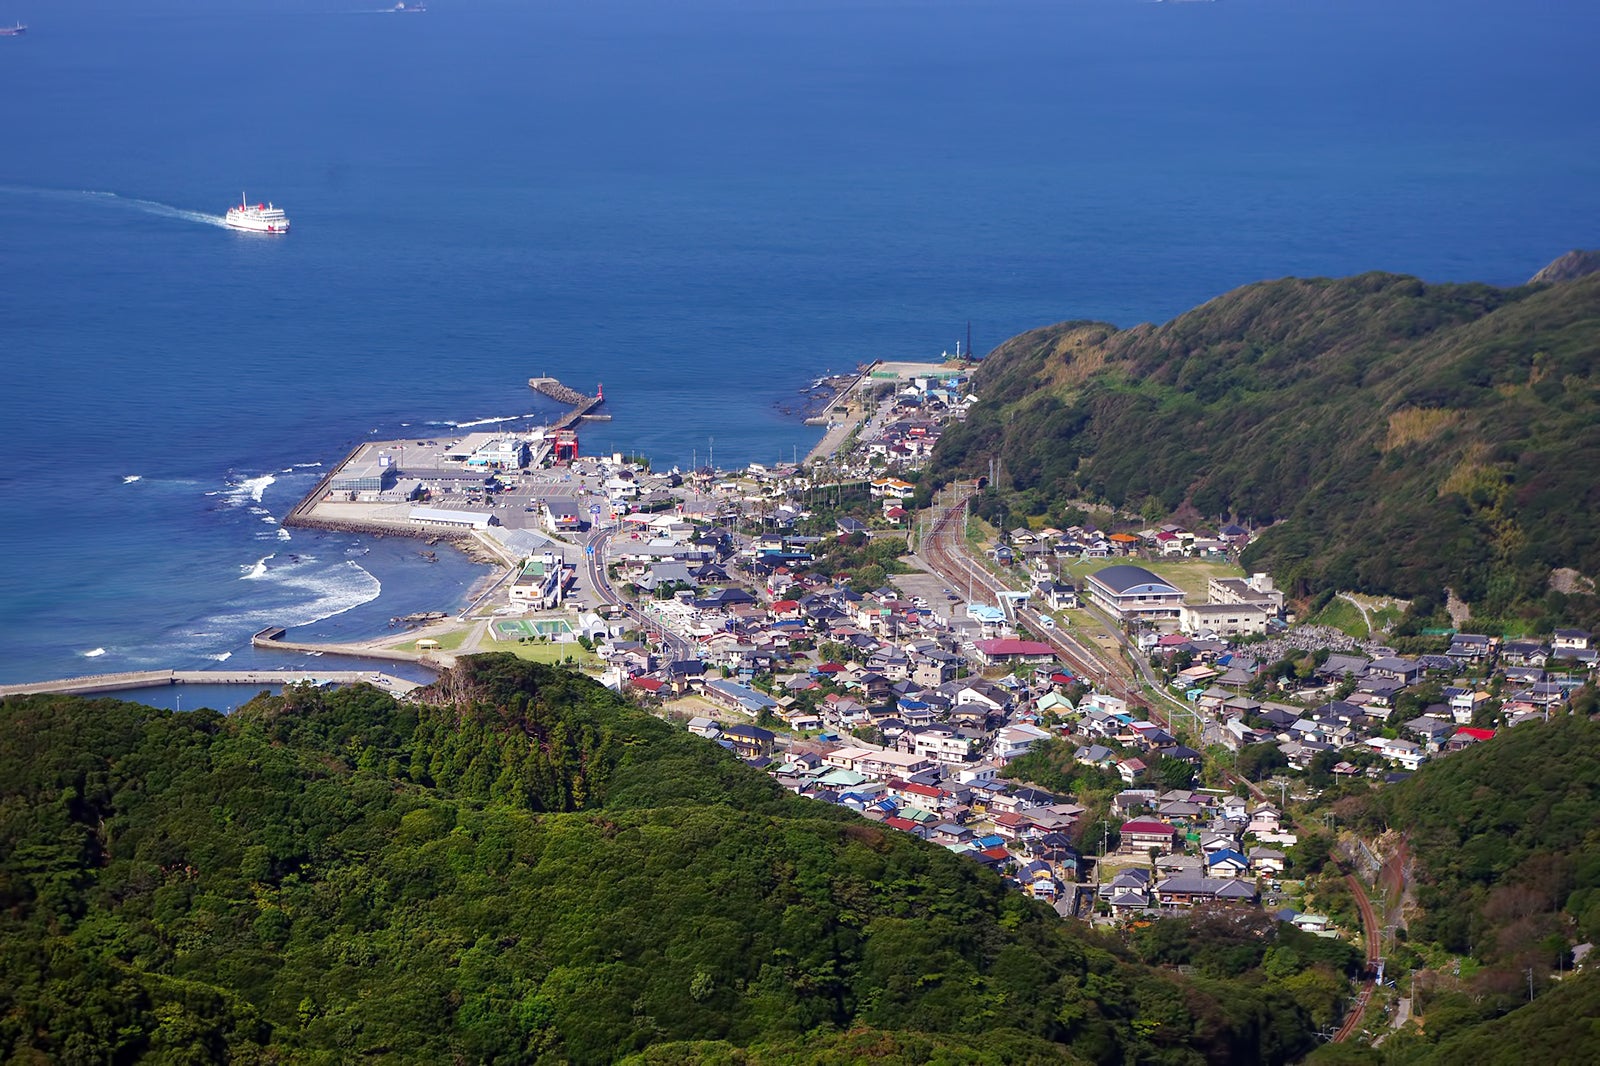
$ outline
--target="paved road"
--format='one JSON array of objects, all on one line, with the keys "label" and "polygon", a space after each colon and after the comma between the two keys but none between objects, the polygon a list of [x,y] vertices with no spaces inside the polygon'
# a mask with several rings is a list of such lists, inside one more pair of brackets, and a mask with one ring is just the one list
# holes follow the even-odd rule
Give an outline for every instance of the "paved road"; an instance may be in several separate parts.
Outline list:
[{"label": "paved road", "polygon": [[607,573],[607,548],[615,530],[610,527],[600,527],[592,530],[585,547],[585,561],[589,584],[599,602],[621,607],[646,632],[653,628],[661,632],[664,655],[673,660],[693,658],[698,653],[694,643],[646,616],[613,588]]}]

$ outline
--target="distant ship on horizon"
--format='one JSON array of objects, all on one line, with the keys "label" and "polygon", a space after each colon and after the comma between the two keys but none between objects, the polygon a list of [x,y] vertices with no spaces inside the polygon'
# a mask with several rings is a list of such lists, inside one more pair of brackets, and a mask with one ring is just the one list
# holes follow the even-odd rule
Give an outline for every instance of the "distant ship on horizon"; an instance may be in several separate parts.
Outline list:
[{"label": "distant ship on horizon", "polygon": [[287,233],[290,228],[290,222],[283,209],[277,208],[269,202],[265,204],[249,205],[242,193],[240,204],[230,208],[224,218],[225,225],[231,228],[253,232],[274,233]]}]

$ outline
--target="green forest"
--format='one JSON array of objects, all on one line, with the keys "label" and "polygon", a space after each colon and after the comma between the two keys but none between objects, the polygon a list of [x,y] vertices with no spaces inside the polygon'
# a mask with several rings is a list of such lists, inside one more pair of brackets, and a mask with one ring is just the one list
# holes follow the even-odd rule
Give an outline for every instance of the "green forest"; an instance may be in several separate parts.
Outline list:
[{"label": "green forest", "polygon": [[1600,628],[1600,527],[1577,518],[1600,510],[1600,320],[1600,275],[1506,290],[1480,285],[1429,285],[1415,278],[1376,273],[1342,279],[1288,279],[1245,286],[1162,325],[1125,329],[1081,321],[1037,329],[1008,341],[983,361],[974,383],[982,402],[943,435],[922,488],[924,502],[938,485],[1000,471],[987,510],[1072,525],[1088,505],[1109,505],[1142,520],[1237,521],[1265,529],[1243,558],[1247,568],[1270,570],[1293,596],[1339,589],[1420,599],[1424,614],[1443,604],[1446,587],[1471,606],[1482,627],[1574,624]]},{"label": "green forest", "polygon": [[[1370,839],[1386,833],[1391,849],[1402,836],[1410,857],[1414,902],[1387,953],[1391,968],[1422,1005],[1423,1029],[1402,1034],[1362,1059],[1347,1052],[1319,1054],[1314,1062],[1363,1061],[1395,1064],[1525,1060],[1537,1048],[1554,1053],[1537,1061],[1590,1062],[1600,1048],[1600,976],[1587,970],[1575,976],[1572,945],[1600,940],[1600,723],[1575,715],[1504,730],[1494,740],[1435,762],[1393,787],[1335,802],[1338,821]],[[1510,1039],[1499,1059],[1488,1052]]]},{"label": "green forest", "polygon": [[113,700],[38,695],[0,702],[0,1060],[13,1063],[240,1062],[765,1062],[1288,1062],[1305,1055],[1336,1010],[1347,960],[1298,948],[1274,925],[1231,932],[1225,923],[1188,947],[1166,936],[1131,945],[1089,934],[948,851],[786,792],[721,749],[644,713],[582,676],[504,655],[474,656],[406,704],[367,686],[262,696],[233,714],[171,712]]}]

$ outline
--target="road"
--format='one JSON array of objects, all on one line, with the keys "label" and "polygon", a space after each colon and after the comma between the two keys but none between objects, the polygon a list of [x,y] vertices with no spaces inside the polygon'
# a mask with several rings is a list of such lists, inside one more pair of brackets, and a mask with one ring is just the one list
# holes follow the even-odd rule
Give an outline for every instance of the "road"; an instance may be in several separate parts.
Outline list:
[{"label": "road", "polygon": [[[970,494],[961,496],[936,517],[918,552],[927,566],[954,587],[968,581],[974,589],[981,588],[998,602],[998,592],[1011,590],[993,574],[967,556],[963,519]],[[1132,686],[1118,664],[1109,664],[1098,653],[1058,630],[1040,625],[1040,613],[1024,607],[1016,612],[1019,619],[1026,622],[1048,642],[1079,675],[1094,682],[1100,689],[1125,699],[1144,702],[1144,693]],[[1362,882],[1351,873],[1345,872],[1345,880],[1355,898],[1361,916],[1366,954],[1366,978],[1333,1042],[1343,1042],[1359,1029],[1375,988],[1375,975],[1381,952],[1381,928]],[[1152,690],[1160,694],[1160,685],[1145,659],[1131,648],[1129,657]],[[1245,785],[1259,801],[1267,798],[1261,788],[1229,771],[1225,778]],[[1153,705],[1146,710],[1152,720],[1172,732],[1170,721]],[[1117,634],[1124,648],[1128,646],[1126,635]]]},{"label": "road", "polygon": [[607,571],[607,547],[614,532],[614,528],[595,526],[585,546],[585,560],[589,584],[600,603],[621,607],[646,633],[653,628],[661,633],[663,653],[669,660],[680,660],[696,657],[696,647],[694,643],[646,616],[612,587]]},{"label": "road", "polygon": [[[962,495],[936,517],[926,536],[918,546],[918,554],[931,570],[952,586],[980,588],[998,603],[1000,591],[1014,591],[988,570],[968,557],[964,541],[965,531],[963,520],[968,496]],[[1102,691],[1134,703],[1146,703],[1144,693],[1131,684],[1119,663],[1107,662],[1099,652],[1057,628],[1049,628],[1041,623],[1042,614],[1031,608],[1018,608],[1015,615],[1059,653],[1070,669]],[[1170,718],[1154,706],[1146,710],[1152,721],[1171,732]],[[1159,691],[1159,684],[1139,655],[1131,658],[1141,666],[1146,681]]]}]

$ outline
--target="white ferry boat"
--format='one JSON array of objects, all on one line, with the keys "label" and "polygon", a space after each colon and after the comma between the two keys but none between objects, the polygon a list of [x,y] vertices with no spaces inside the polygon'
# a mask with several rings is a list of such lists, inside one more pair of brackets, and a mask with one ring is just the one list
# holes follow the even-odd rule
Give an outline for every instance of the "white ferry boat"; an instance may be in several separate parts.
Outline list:
[{"label": "white ferry boat", "polygon": [[290,222],[283,209],[277,208],[270,203],[249,205],[242,194],[240,204],[229,209],[225,217],[225,224],[232,228],[254,232],[275,233],[287,233],[290,228]]}]

